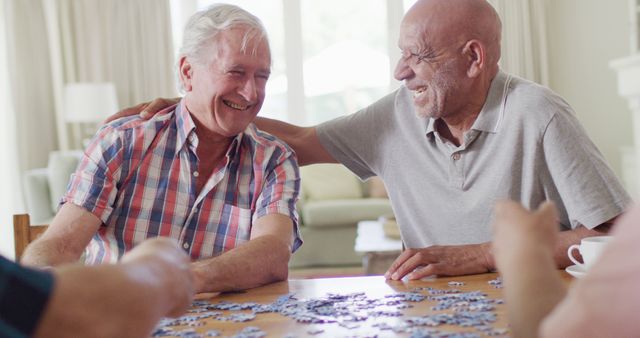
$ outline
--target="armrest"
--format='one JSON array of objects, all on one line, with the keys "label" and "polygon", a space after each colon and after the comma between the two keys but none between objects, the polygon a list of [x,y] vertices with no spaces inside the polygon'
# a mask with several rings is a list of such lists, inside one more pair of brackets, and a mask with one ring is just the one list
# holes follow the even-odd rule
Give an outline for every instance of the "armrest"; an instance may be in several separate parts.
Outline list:
[{"label": "armrest", "polygon": [[48,177],[48,170],[45,168],[40,168],[27,171],[24,175],[23,179],[26,205],[32,223],[37,224],[41,224],[49,222],[55,214],[51,208],[51,204]]}]

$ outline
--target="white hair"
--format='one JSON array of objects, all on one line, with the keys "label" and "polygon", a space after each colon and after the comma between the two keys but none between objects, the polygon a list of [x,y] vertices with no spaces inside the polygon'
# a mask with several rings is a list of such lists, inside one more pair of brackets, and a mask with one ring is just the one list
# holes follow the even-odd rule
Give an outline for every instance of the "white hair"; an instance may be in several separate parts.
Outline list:
[{"label": "white hair", "polygon": [[[207,61],[206,55],[211,55],[211,51],[209,45],[219,33],[228,30],[239,27],[247,28],[241,42],[241,51],[245,53],[249,41],[255,38],[266,41],[268,47],[268,39],[266,31],[260,19],[247,11],[237,6],[228,4],[215,4],[207,8],[192,15],[185,26],[182,45],[178,53],[176,65],[176,73],[179,92],[184,92],[184,88],[180,80],[180,60],[184,57],[186,57],[193,63],[205,64]],[[255,54],[257,50],[253,49],[250,54]]]}]

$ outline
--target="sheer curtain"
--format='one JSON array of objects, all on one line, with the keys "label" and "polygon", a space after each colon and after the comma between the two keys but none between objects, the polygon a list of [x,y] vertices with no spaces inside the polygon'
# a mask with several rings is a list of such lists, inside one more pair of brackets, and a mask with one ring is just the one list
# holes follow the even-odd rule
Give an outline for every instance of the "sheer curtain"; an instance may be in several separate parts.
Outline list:
[{"label": "sheer curtain", "polygon": [[0,166],[0,225],[0,253],[13,258],[13,236],[11,214],[24,212],[21,188],[21,172],[26,169],[45,165],[49,151],[55,148],[56,142],[53,109],[47,46],[43,21],[43,12],[40,0],[26,0],[22,1],[0,0],[0,99],[3,111],[0,115],[0,158],[3,162]]},{"label": "sheer curtain", "polygon": [[49,152],[65,147],[68,135],[63,117],[61,96],[64,83],[80,81],[110,81],[116,84],[121,108],[155,97],[176,95],[173,74],[173,49],[172,45],[169,0],[0,0],[0,99],[3,111],[0,115],[0,200],[0,253],[13,257],[13,238],[11,214],[25,212],[21,189],[22,173],[28,169],[46,166]]},{"label": "sheer curtain", "polygon": [[64,61],[64,77],[66,82],[79,81],[101,81],[110,80],[116,83],[120,103],[127,106],[160,95],[175,95],[173,72],[174,61],[169,1],[147,0],[59,0],[58,14],[61,31],[62,53]]},{"label": "sheer curtain", "polygon": [[[16,164],[17,159],[14,148],[10,146],[16,143],[14,129],[15,131],[14,111],[10,91],[7,43],[6,24],[7,20],[5,8],[5,0],[0,0],[0,102],[3,102],[3,107],[4,113],[0,115],[0,158],[5,164],[0,166],[0,203],[3,207],[0,210],[0,224],[11,225],[11,210],[17,207],[15,202],[21,200],[20,196],[14,196],[19,190],[14,187],[15,180],[12,178],[17,176],[18,172]],[[0,254],[10,257],[13,257],[12,227],[4,226],[0,228]]]},{"label": "sheer curtain", "polygon": [[545,85],[549,85],[546,21],[545,0],[489,0],[501,17],[503,25],[502,50],[501,67],[508,72],[539,83]]},{"label": "sheer curtain", "polygon": [[157,97],[173,97],[177,95],[173,74],[174,58],[169,0],[58,0],[52,20],[58,22],[59,31],[57,36],[51,36],[52,52],[57,50],[58,58],[63,63],[53,62],[54,68],[59,67],[60,77],[55,81],[55,85],[62,87],[64,83],[75,82],[96,82],[107,81],[115,83],[120,107],[127,107]]}]

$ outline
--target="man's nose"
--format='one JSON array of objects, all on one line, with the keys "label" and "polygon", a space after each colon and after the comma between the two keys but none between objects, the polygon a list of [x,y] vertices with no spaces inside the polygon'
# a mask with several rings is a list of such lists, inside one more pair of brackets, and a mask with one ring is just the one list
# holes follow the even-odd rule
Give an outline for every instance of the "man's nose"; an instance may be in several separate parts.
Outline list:
[{"label": "man's nose", "polygon": [[239,92],[247,102],[255,102],[257,98],[257,88],[255,79],[252,76],[245,81],[244,82],[241,87]]},{"label": "man's nose", "polygon": [[413,72],[411,68],[409,66],[404,58],[400,58],[398,62],[394,71],[394,78],[399,81],[402,81],[407,79],[413,76]]}]

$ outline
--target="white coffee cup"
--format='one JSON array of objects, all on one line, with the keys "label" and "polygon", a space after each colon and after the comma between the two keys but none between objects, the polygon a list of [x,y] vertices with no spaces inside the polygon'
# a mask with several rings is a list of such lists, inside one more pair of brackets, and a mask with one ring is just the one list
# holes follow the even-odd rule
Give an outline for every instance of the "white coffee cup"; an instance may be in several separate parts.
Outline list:
[{"label": "white coffee cup", "polygon": [[[574,244],[569,247],[567,252],[568,256],[572,262],[581,267],[585,270],[588,270],[597,259],[610,240],[611,240],[612,236],[597,236],[593,237],[587,237],[582,239],[580,244]],[[581,256],[582,256],[583,262],[579,262],[573,255],[573,251],[578,249]]]}]

